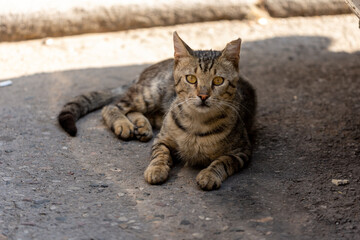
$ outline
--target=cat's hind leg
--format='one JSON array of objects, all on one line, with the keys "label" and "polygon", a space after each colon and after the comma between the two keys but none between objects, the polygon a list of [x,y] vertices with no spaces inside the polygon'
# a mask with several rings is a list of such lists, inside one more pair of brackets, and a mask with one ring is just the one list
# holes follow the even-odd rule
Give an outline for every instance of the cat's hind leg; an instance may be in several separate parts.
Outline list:
[{"label": "cat's hind leg", "polygon": [[138,112],[131,112],[124,115],[121,110],[115,105],[110,105],[103,108],[102,113],[103,118],[106,124],[115,134],[119,138],[123,140],[130,140],[135,138],[139,140],[144,142],[148,141],[152,138],[153,134],[152,127],[149,121],[142,113]]},{"label": "cat's hind leg", "polygon": [[127,116],[124,115],[116,105],[108,105],[103,108],[102,112],[102,116],[107,126],[114,132],[117,137],[123,140],[130,140],[134,138],[135,134],[135,130],[136,128],[134,124],[129,120]]}]

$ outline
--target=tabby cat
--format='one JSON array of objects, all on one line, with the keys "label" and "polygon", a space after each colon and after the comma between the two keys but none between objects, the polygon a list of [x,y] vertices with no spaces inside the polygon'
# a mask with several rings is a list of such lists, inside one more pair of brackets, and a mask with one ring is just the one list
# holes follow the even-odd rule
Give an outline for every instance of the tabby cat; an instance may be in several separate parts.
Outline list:
[{"label": "tabby cat", "polygon": [[[256,105],[256,99],[255,92],[249,83],[239,73],[239,59],[241,39],[235,40],[227,44],[223,51],[194,51],[174,32],[173,38],[174,44],[174,59],[169,59],[150,66],[143,71],[135,83],[124,92],[121,88],[104,91],[98,91],[78,96],[64,106],[58,117],[59,123],[71,136],[75,136],[77,132],[75,122],[82,116],[103,106],[102,116],[106,124],[119,138],[124,140],[137,139],[141,141],[149,141],[153,135],[152,127],[161,128],[152,146],[151,162],[144,173],[145,181],[151,184],[160,184],[166,181],[174,158],[182,160],[189,166],[199,166],[204,168],[196,177],[197,184],[204,190],[211,190],[219,188],[224,180],[238,171],[248,162],[251,155],[251,144],[248,136],[253,124]],[[107,106],[111,101],[116,103]]]}]

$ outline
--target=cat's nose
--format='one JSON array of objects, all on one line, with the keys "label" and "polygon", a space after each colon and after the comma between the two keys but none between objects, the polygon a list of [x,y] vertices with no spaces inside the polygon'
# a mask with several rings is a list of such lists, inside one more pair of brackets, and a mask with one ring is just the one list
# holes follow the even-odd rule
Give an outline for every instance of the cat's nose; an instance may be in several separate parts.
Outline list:
[{"label": "cat's nose", "polygon": [[209,97],[209,95],[203,94],[199,94],[198,96],[203,102],[207,100],[206,99],[210,98]]}]

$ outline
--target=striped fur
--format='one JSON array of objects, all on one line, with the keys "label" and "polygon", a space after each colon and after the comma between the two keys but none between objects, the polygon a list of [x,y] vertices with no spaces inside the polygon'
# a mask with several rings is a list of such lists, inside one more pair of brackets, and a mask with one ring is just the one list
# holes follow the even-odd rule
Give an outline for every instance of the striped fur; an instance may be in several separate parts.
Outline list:
[{"label": "striped fur", "polygon": [[75,123],[79,118],[94,110],[98,109],[103,106],[111,102],[115,95],[110,91],[97,91],[81,95],[74,98],[65,104],[58,117],[59,124],[63,127],[64,130],[72,136],[76,136],[77,130]]},{"label": "striped fur", "polygon": [[[82,116],[89,112],[107,104],[118,97],[117,101],[103,108],[102,115],[107,126],[114,132],[116,136],[124,140],[137,139],[141,141],[148,141],[153,137],[152,127],[161,127],[160,132],[154,141],[150,163],[144,173],[145,180],[151,184],[161,184],[167,180],[174,157],[185,161],[187,165],[205,167],[195,179],[202,190],[211,190],[219,188],[224,180],[238,171],[247,164],[251,156],[251,145],[248,134],[251,130],[255,115],[256,101],[255,92],[249,83],[238,73],[239,55],[241,39],[229,43],[223,51],[194,51],[174,33],[174,45],[175,51],[174,58],[153,65],[144,70],[136,82],[123,94],[106,91],[79,96],[65,105],[59,116],[60,125],[71,135],[76,135],[75,121]],[[196,82],[192,83],[187,81],[187,74],[196,77]],[[220,77],[224,80],[217,85],[212,82],[215,77]]]}]

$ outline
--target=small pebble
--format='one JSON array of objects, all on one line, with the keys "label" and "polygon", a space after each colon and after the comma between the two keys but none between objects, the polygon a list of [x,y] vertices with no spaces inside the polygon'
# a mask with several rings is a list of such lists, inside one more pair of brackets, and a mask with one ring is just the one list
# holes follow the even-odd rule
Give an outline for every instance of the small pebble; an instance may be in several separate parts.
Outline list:
[{"label": "small pebble", "polygon": [[119,197],[121,197],[126,196],[124,195],[126,194],[121,192],[116,195]]},{"label": "small pebble", "polygon": [[119,227],[123,229],[129,228],[128,227],[128,225],[126,224],[119,224]]},{"label": "small pebble", "polygon": [[180,225],[189,225],[192,223],[189,221],[184,219],[184,221],[183,219],[180,223]]},{"label": "small pebble", "polygon": [[203,234],[201,233],[193,233],[192,236],[199,239],[203,238]]},{"label": "small pebble", "polygon": [[116,172],[120,172],[123,171],[119,168],[113,168],[109,170]]},{"label": "small pebble", "polygon": [[345,179],[332,179],[332,180],[331,182],[337,186],[341,186],[349,184],[349,180]]},{"label": "small pebble", "polygon": [[229,226],[225,225],[227,226],[225,226],[220,230],[225,231],[230,228],[229,227]]},{"label": "small pebble", "polygon": [[64,217],[55,217],[56,220],[61,222],[65,222],[66,218]]},{"label": "small pebble", "polygon": [[124,222],[128,221],[128,218],[124,217],[119,217],[118,220],[122,222]]}]

